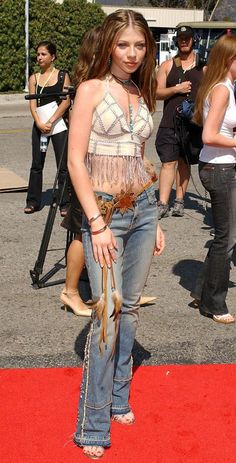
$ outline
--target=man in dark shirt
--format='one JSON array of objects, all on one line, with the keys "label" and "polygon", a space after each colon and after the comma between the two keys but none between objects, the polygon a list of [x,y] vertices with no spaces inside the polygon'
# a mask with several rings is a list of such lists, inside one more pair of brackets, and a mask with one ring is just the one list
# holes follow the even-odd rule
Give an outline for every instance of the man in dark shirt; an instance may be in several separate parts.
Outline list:
[{"label": "man in dark shirt", "polygon": [[156,149],[162,163],[159,182],[159,191],[158,214],[160,219],[169,215],[169,198],[175,179],[176,181],[176,197],[171,215],[180,217],[184,215],[184,197],[187,189],[190,176],[190,168],[182,152],[181,142],[176,133],[174,120],[176,107],[182,103],[187,96],[193,100],[195,99],[197,90],[203,74],[203,68],[197,65],[196,58],[197,55],[193,49],[194,43],[194,32],[192,28],[188,26],[183,26],[176,29],[176,41],[178,48],[178,65],[176,58],[167,60],[162,63],[157,73],[157,100],[164,100],[163,116],[160,123],[156,139]]}]

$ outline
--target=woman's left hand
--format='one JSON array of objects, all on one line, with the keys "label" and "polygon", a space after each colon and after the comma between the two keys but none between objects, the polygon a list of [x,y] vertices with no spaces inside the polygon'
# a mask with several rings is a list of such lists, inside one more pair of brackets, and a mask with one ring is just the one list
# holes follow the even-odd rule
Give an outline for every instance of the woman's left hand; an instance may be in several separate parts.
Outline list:
[{"label": "woman's left hand", "polygon": [[153,255],[156,256],[160,256],[163,251],[165,247],[165,236],[161,228],[158,223],[157,227],[156,236],[156,241],[154,250]]},{"label": "woman's left hand", "polygon": [[50,120],[46,122],[45,125],[46,133],[49,133],[52,129],[53,124]]}]

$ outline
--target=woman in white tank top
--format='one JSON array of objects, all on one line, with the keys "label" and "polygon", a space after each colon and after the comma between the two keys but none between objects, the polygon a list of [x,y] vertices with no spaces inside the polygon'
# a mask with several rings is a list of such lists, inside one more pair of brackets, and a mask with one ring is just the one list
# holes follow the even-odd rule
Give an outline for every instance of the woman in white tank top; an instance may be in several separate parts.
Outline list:
[{"label": "woman in white tank top", "polygon": [[215,235],[208,252],[204,265],[203,271],[199,277],[192,295],[199,300],[200,313],[211,318],[216,322],[228,324],[235,322],[235,317],[229,313],[226,303],[230,271],[230,263],[236,241],[236,139],[233,131],[236,126],[236,108],[234,92],[234,81],[236,77],[236,37],[231,35],[225,35],[216,42],[210,53],[207,70],[199,89],[196,101],[194,121],[203,125],[203,141],[204,145],[200,155],[199,173],[202,184],[210,194]]}]

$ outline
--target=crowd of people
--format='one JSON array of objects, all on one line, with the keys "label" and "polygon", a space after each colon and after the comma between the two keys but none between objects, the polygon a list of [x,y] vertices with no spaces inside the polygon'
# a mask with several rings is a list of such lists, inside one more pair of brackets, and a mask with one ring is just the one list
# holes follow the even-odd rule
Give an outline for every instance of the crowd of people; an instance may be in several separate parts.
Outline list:
[{"label": "crowd of people", "polygon": [[[65,179],[65,164],[61,165],[64,188],[61,193],[60,215],[66,215],[61,225],[75,234],[68,251],[66,283],[60,297],[64,305],[71,307],[76,315],[91,317],[90,331],[87,339],[76,429],[74,440],[88,458],[99,459],[110,444],[110,428],[112,419],[123,425],[132,425],[135,421],[135,415],[129,404],[130,385],[132,377],[132,350],[137,326],[142,292],[147,279],[153,256],[159,256],[165,248],[165,238],[158,220],[170,215],[169,199],[173,184],[176,179],[176,195],[172,215],[180,217],[184,216],[184,199],[190,175],[190,167],[185,158],[173,118],[176,107],[188,97],[195,101],[194,123],[203,127],[202,136],[203,145],[199,162],[199,173],[202,184],[210,194],[215,235],[192,294],[201,314],[212,318],[215,322],[227,324],[235,322],[235,317],[229,313],[226,303],[231,260],[236,241],[236,214],[235,210],[236,176],[236,139],[234,135],[236,124],[236,108],[233,85],[236,75],[236,37],[224,34],[213,47],[206,67],[198,65],[194,48],[194,31],[189,27],[177,28],[178,57],[165,61],[156,72],[156,44],[146,21],[140,13],[127,9],[120,9],[107,16],[102,25],[86,32],[75,73],[75,96],[68,129],[53,133],[69,106],[69,99],[58,101],[54,112],[42,123],[38,108],[52,102],[52,90],[60,91],[71,82],[66,72],[60,86],[60,70],[56,70],[53,63],[56,58],[56,47],[48,41],[41,42],[36,49],[40,72],[30,76],[29,93],[39,95],[29,104],[34,121],[32,138],[33,156],[25,213],[30,214],[40,209],[40,199],[42,188],[42,171],[46,153],[40,151],[41,133],[52,139],[56,157],[68,158],[68,185]],[[156,138],[156,148],[161,161],[158,203],[156,196],[156,174],[145,159],[145,142],[153,131],[152,113],[156,110],[156,99],[164,100],[163,115]],[[93,298],[90,306],[80,299],[78,283],[85,263]],[[67,151],[58,155],[57,146]]]}]

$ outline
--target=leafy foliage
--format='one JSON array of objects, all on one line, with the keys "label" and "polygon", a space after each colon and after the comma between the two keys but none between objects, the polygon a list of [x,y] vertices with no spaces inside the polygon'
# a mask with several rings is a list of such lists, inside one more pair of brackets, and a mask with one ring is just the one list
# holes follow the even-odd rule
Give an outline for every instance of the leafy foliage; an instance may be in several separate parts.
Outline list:
[{"label": "leafy foliage", "polygon": [[[65,0],[62,4],[56,3],[52,0],[30,0],[29,5],[29,64],[30,74],[37,69],[35,58],[35,48],[41,40],[50,40],[56,44],[58,57],[56,67],[66,69],[71,72],[77,60],[80,45],[85,32],[94,26],[100,24],[106,16],[98,4],[87,3],[86,0]],[[23,89],[25,84],[25,0],[1,0],[0,5],[1,28],[0,43],[2,58],[0,65],[0,91],[18,91]]]}]

